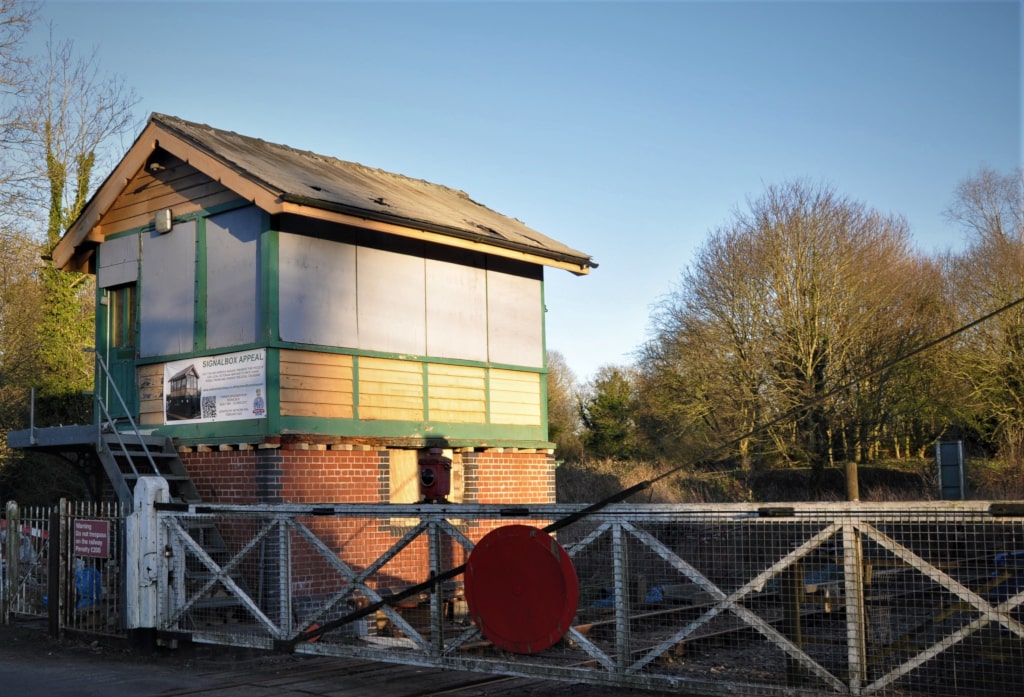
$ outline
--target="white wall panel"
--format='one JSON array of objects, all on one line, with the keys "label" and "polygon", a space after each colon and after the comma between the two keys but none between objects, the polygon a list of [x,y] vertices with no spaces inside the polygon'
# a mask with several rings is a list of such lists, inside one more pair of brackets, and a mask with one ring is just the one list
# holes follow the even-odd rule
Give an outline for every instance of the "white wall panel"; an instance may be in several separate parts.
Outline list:
[{"label": "white wall panel", "polygon": [[109,240],[100,245],[98,256],[97,283],[100,288],[107,288],[132,283],[138,280],[138,268],[140,239],[138,234],[130,235]]},{"label": "white wall panel", "polygon": [[154,231],[143,234],[139,328],[140,328],[140,356],[156,356],[192,352],[194,347],[195,292],[195,253],[196,224],[194,220],[176,224],[167,234],[159,234]]},{"label": "white wall panel", "polygon": [[489,358],[490,362],[538,367],[543,367],[543,322],[542,283],[538,280],[488,269],[487,278]]},{"label": "white wall panel", "polygon": [[431,356],[482,361],[487,361],[487,331],[486,270],[469,266],[429,259],[426,262],[426,324],[427,340],[426,353]]},{"label": "white wall panel", "polygon": [[248,207],[209,217],[206,224],[207,271],[206,348],[219,348],[251,343],[256,340],[259,323],[260,280],[259,237],[262,230],[262,213],[255,207]]},{"label": "white wall panel", "polygon": [[356,295],[356,249],[353,245],[281,232],[279,239],[279,318],[281,340],[350,348],[358,348],[357,302]]},{"label": "white wall panel", "polygon": [[369,248],[359,247],[357,253],[359,349],[422,355],[426,353],[425,266],[424,258]]}]

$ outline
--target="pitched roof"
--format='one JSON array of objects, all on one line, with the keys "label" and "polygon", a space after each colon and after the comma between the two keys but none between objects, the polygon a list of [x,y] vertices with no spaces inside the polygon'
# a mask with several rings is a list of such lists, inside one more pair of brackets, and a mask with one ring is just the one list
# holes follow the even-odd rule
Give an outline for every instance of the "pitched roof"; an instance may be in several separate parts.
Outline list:
[{"label": "pitched roof", "polygon": [[589,256],[540,233],[518,220],[496,212],[474,201],[464,192],[444,186],[281,145],[169,116],[154,113],[127,155],[99,189],[53,252],[58,266],[68,265],[105,211],[157,147],[170,152],[271,213],[291,213],[373,227],[388,232],[518,258],[583,274],[597,266]]}]

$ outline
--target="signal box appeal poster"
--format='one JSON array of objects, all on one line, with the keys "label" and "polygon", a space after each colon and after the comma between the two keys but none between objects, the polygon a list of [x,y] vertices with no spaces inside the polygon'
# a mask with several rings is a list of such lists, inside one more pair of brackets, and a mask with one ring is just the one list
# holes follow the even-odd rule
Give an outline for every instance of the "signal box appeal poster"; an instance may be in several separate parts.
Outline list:
[{"label": "signal box appeal poster", "polygon": [[266,349],[248,351],[195,358],[167,363],[164,367],[164,423],[207,423],[266,417]]}]

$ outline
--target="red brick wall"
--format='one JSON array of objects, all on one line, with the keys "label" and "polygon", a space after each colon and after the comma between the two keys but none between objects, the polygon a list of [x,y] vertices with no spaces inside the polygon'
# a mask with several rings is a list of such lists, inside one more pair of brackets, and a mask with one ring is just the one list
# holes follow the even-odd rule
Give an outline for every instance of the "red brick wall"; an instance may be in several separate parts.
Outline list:
[{"label": "red brick wall", "polygon": [[310,450],[281,448],[281,458],[280,495],[283,503],[318,503],[325,502],[364,503],[381,503],[387,501],[388,490],[387,481],[388,451],[366,450]]},{"label": "red brick wall", "polygon": [[463,454],[463,463],[466,486],[466,502],[483,503],[555,503],[555,465],[553,456],[543,452],[504,452],[498,449]]},{"label": "red brick wall", "polygon": [[[236,504],[259,503],[387,503],[389,487],[389,452],[385,450],[361,449],[320,449],[286,446],[276,449],[220,450],[206,449],[182,452],[181,456],[204,501]],[[555,503],[554,457],[544,452],[516,452],[491,449],[480,451],[454,453],[455,459],[462,462],[466,503]]]},{"label": "red brick wall", "polygon": [[202,449],[195,451],[179,453],[204,502],[231,504],[251,504],[261,502],[257,496],[257,483],[256,470],[257,450],[234,450],[226,451]]},{"label": "red brick wall", "polygon": [[[322,449],[285,445],[275,449],[222,450],[205,449],[180,453],[204,501],[212,503],[246,504],[257,503],[311,504],[322,503],[386,503],[388,498],[390,455],[386,449]],[[466,503],[528,504],[555,502],[554,458],[544,452],[511,452],[492,450],[453,453],[463,466]],[[357,571],[369,566],[408,530],[388,520],[309,518],[301,521],[345,563]],[[307,542],[293,535],[291,576],[294,594],[312,596],[338,590],[340,581],[338,572]],[[411,543],[377,573],[369,585],[397,590],[427,579],[428,551],[425,537]],[[474,540],[505,521],[468,522],[465,533]],[[465,554],[446,544],[445,569],[465,562]]]}]

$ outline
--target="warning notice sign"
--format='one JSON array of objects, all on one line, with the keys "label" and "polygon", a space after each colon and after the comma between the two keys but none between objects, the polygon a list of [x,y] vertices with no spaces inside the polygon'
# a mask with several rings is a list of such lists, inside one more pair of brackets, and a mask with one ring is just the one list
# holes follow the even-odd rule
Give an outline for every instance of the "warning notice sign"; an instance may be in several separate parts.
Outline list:
[{"label": "warning notice sign", "polygon": [[73,529],[73,554],[80,557],[101,558],[109,558],[109,521],[105,520],[81,519],[75,519]]}]

